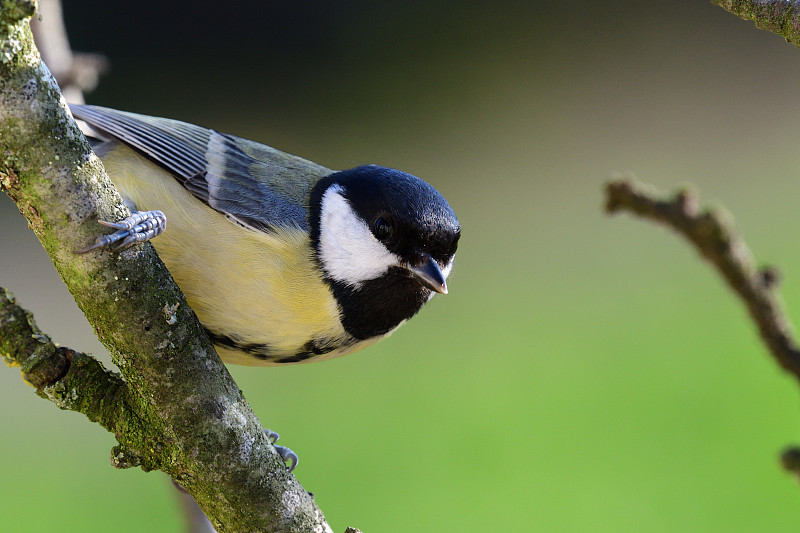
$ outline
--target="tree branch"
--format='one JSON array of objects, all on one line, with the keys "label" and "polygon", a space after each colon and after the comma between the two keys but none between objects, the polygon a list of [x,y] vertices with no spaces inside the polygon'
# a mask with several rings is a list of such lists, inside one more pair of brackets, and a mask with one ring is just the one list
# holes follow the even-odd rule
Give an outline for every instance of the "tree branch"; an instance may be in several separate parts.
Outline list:
[{"label": "tree branch", "polygon": [[781,36],[794,45],[800,47],[800,3],[794,0],[711,0],[714,4],[736,15],[745,20],[753,21],[757,28],[769,31]]},{"label": "tree branch", "polygon": [[[154,432],[145,425],[143,414],[132,400],[127,385],[120,376],[105,369],[100,362],[88,355],[55,345],[36,325],[31,314],[16,304],[12,294],[0,286],[0,350],[7,365],[20,367],[23,379],[37,389],[37,394],[54,402],[59,408],[80,412],[123,439],[130,435],[150,435]],[[136,443],[128,441],[125,445],[127,449],[140,449],[144,446],[161,446],[161,442]]]},{"label": "tree branch", "polygon": [[704,258],[714,265],[729,285],[743,301],[756,324],[763,340],[778,363],[800,381],[800,352],[791,326],[784,312],[779,298],[775,291],[778,277],[777,272],[771,268],[758,269],[748,247],[733,228],[731,220],[722,213],[715,210],[701,210],[696,195],[690,190],[681,191],[670,199],[661,199],[663,195],[651,187],[628,178],[608,182],[606,189],[606,209],[609,214],[624,211],[664,224],[686,237],[698,250]]},{"label": "tree branch", "polygon": [[46,397],[62,408],[77,410],[114,432],[120,444],[114,455],[118,467],[141,465],[145,470],[161,469],[187,489],[220,531],[331,531],[318,507],[282,463],[243,396],[214,351],[190,308],[150,245],[138,246],[118,254],[103,252],[75,256],[73,251],[91,242],[100,228],[96,219],[119,220],[128,212],[64,105],[57,86],[35,48],[28,23],[36,8],[35,0],[1,0],[0,5],[0,186],[15,202],[44,247],[67,286],[119,368],[124,382],[91,358],[56,346],[36,332],[28,315],[14,306],[11,299],[3,292],[2,355],[21,366],[24,376]]}]

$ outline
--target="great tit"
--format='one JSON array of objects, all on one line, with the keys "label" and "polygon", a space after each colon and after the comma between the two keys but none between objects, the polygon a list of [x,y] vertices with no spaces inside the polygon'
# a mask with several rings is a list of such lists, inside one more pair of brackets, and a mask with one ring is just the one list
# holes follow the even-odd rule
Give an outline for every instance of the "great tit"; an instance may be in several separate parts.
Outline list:
[{"label": "great tit", "polygon": [[73,115],[90,126],[92,147],[134,215],[118,223],[104,223],[120,230],[81,251],[108,246],[123,248],[164,232],[152,242],[226,363],[268,365],[324,360],[358,350],[387,336],[416,313],[435,293],[447,293],[446,277],[450,273],[460,234],[460,224],[445,198],[424,180],[398,170],[370,165],[337,172],[262,144],[175,120],[146,116],[94,106],[71,105]]}]

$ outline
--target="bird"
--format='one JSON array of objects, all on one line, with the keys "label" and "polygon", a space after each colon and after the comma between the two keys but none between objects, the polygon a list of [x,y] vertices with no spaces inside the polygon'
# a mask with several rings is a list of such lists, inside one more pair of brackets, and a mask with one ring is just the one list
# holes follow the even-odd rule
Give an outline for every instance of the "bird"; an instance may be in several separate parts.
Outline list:
[{"label": "bird", "polygon": [[225,363],[270,366],[325,360],[359,350],[388,336],[420,310],[434,295],[448,293],[446,281],[452,269],[462,228],[452,208],[438,191],[422,179],[396,169],[369,164],[338,172],[260,143],[180,121],[85,105],[70,105],[73,116],[88,125],[89,141],[133,215],[121,221],[100,221],[116,230],[78,252],[107,248],[119,250],[150,239]]}]

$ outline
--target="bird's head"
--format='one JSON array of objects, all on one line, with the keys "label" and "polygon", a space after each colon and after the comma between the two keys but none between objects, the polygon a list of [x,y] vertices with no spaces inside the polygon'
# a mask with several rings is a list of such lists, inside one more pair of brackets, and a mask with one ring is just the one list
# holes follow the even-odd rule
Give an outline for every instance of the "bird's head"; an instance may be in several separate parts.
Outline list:
[{"label": "bird's head", "polygon": [[366,338],[389,331],[414,314],[435,293],[447,294],[446,279],[451,269],[460,234],[460,225],[452,209],[440,193],[421,179],[400,171],[373,165],[368,165],[332,174],[319,182],[311,194],[311,238],[318,261],[343,311],[345,328],[356,337]]}]

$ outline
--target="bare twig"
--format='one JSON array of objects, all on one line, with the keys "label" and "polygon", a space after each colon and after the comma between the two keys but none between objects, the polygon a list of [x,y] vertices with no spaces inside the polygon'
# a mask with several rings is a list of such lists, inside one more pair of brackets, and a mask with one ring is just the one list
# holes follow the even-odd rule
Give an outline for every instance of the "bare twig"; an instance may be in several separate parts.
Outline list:
[{"label": "bare twig", "polygon": [[791,326],[784,312],[779,298],[775,291],[778,275],[773,268],[758,269],[746,244],[735,231],[729,218],[718,210],[701,210],[696,196],[691,190],[684,190],[676,194],[673,198],[663,199],[663,195],[651,187],[630,179],[618,179],[608,183],[606,189],[607,196],[606,209],[608,213],[626,211],[666,225],[683,235],[696,247],[703,257],[715,266],[729,285],[743,300],[751,316],[757,325],[762,338],[779,364],[800,380],[800,352]]},{"label": "bare twig", "polygon": [[38,15],[31,20],[31,26],[36,44],[44,61],[57,81],[66,100],[71,103],[83,103],[83,93],[92,91],[96,86],[100,76],[108,70],[109,63],[106,57],[100,54],[93,53],[73,52],[69,44],[60,0],[39,0]]}]

